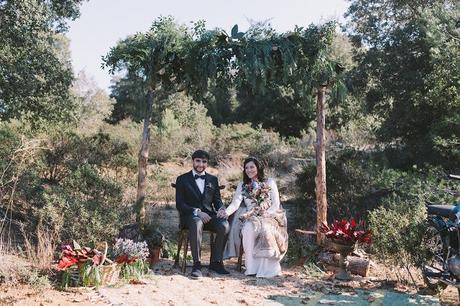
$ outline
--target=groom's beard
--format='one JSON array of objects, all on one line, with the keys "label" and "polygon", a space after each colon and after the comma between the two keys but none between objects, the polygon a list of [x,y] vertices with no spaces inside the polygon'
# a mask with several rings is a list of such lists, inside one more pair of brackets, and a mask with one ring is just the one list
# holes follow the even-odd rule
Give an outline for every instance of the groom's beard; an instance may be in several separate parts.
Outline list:
[{"label": "groom's beard", "polygon": [[195,166],[192,168],[196,171],[195,172],[200,174],[204,172],[206,168],[207,167],[201,166]]}]

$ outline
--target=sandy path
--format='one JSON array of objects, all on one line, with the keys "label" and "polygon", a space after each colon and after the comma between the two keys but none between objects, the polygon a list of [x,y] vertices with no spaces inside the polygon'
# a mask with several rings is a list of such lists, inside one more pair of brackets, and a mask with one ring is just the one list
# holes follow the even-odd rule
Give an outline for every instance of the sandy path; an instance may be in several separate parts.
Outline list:
[{"label": "sandy path", "polygon": [[235,270],[236,264],[232,261],[226,263],[231,275],[222,277],[214,273],[208,273],[207,269],[203,268],[204,275],[201,279],[195,280],[189,278],[190,267],[185,275],[180,274],[176,269],[172,269],[172,262],[165,261],[159,265],[154,273],[144,280],[146,284],[125,286],[121,288],[103,288],[99,290],[100,295],[115,305],[239,305],[282,305],[268,298],[273,295],[284,295],[298,293],[304,282],[301,278],[296,277],[296,273],[290,272],[284,272],[282,276],[271,279],[261,279],[245,276]]},{"label": "sandy path", "polygon": [[187,269],[186,275],[181,274],[177,269],[172,268],[173,261],[169,260],[162,260],[155,268],[155,270],[144,279],[142,284],[120,284],[116,286],[96,289],[86,288],[74,288],[67,291],[59,291],[54,289],[36,290],[29,287],[18,287],[0,288],[0,305],[108,305],[113,306],[128,305],[254,305],[372,305],[458,305],[458,295],[455,288],[450,287],[441,300],[437,297],[416,295],[402,288],[403,293],[391,289],[385,284],[384,275],[380,280],[376,277],[363,278],[357,276],[350,282],[344,283],[333,280],[332,274],[328,273],[319,276],[311,277],[305,274],[302,268],[285,269],[281,276],[271,279],[260,279],[253,277],[247,277],[236,271],[236,261],[227,261],[226,266],[232,274],[222,277],[203,269],[204,277],[198,280],[188,278],[191,268]]},{"label": "sandy path", "polygon": [[236,271],[236,261],[227,261],[226,265],[231,274],[223,277],[213,273],[208,273],[206,268],[203,269],[204,277],[198,280],[188,278],[191,268],[187,268],[187,274],[183,275],[176,269],[172,269],[172,261],[164,261],[156,267],[155,271],[144,280],[146,284],[136,285],[126,285],[120,288],[101,288],[98,292],[100,298],[112,305],[207,305],[319,305],[406,305],[410,304],[423,305],[458,305],[458,295],[453,287],[441,301],[438,297],[416,295],[414,291],[402,292],[384,289],[386,282],[375,277],[368,278],[354,277],[353,281],[344,283],[333,280],[332,274],[326,274],[321,277],[308,277],[301,268],[285,269],[281,276],[270,279],[247,277]]}]

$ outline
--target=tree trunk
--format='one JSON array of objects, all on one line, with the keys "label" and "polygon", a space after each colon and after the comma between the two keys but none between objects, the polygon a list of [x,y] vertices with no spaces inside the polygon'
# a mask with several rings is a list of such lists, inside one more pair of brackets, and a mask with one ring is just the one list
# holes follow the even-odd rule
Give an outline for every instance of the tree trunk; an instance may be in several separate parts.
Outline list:
[{"label": "tree trunk", "polygon": [[316,226],[317,234],[317,244],[322,245],[325,236],[319,230],[322,223],[327,221],[327,209],[326,186],[326,170],[325,147],[325,112],[326,86],[323,85],[319,87],[318,86],[316,112],[317,119],[316,138],[316,166],[317,170],[315,180],[315,185],[317,213],[317,222]]},{"label": "tree trunk", "polygon": [[138,166],[138,184],[136,202],[136,212],[137,210],[136,222],[142,227],[145,223],[145,205],[146,183],[148,160],[149,153],[150,133],[150,123],[152,114],[153,104],[153,89],[149,88],[147,95],[147,100],[146,111],[144,117],[144,121],[142,137],[141,146],[139,153]]}]

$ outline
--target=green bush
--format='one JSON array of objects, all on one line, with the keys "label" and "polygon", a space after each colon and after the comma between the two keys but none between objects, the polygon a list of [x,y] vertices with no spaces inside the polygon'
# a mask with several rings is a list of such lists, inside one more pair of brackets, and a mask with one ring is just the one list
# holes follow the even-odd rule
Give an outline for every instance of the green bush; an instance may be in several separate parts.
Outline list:
[{"label": "green bush", "polygon": [[198,104],[190,98],[181,93],[171,95],[165,102],[166,109],[162,112],[158,125],[153,129],[150,147],[150,159],[162,162],[175,157],[188,157],[198,148],[209,150],[213,135],[212,131],[214,127],[211,118],[207,116],[207,110],[202,104]]},{"label": "green bush", "polygon": [[47,126],[45,130],[30,133],[21,128],[21,124],[16,123],[1,123],[0,128],[0,148],[2,177],[0,183],[2,194],[0,209],[22,223],[28,240],[37,242],[35,235],[38,226],[45,226],[45,231],[55,235],[49,238],[58,241],[74,239],[87,243],[94,241],[111,239],[117,232],[121,222],[131,218],[131,210],[125,208],[126,204],[122,202],[124,190],[121,179],[117,174],[117,169],[132,169],[134,163],[129,152],[129,145],[120,140],[114,139],[108,134],[102,133],[85,136],[75,134],[70,126]]},{"label": "green bush", "polygon": [[[369,210],[377,207],[380,198],[384,195],[386,190],[373,187],[373,175],[378,171],[378,167],[367,154],[349,149],[332,156],[327,159],[326,177],[327,183],[328,221],[330,222],[334,219],[350,218],[365,219]],[[299,174],[297,180],[302,196],[307,204],[307,211],[313,211],[315,203],[315,188],[316,164],[308,164]]]},{"label": "green bush", "polygon": [[211,148],[212,157],[216,160],[220,160],[224,158],[229,154],[233,152],[247,152],[257,141],[260,136],[259,130],[252,128],[250,124],[229,124],[227,125],[222,125],[215,130],[214,136]]},{"label": "green bush", "polygon": [[278,133],[265,130],[260,127],[256,129],[249,124],[230,124],[228,125],[223,125],[215,129],[214,137],[212,145],[211,154],[215,162],[226,158],[229,154],[242,153],[259,158],[263,162],[266,167],[275,168],[279,171],[286,167],[292,154],[292,148]]},{"label": "green bush", "polygon": [[101,130],[110,135],[111,139],[115,141],[122,141],[128,145],[128,151],[130,155],[132,160],[137,160],[138,154],[140,147],[141,136],[143,127],[142,123],[133,122],[133,121],[129,119],[125,119],[120,121],[116,124],[110,124],[106,123],[102,126]]},{"label": "green bush", "polygon": [[448,191],[460,192],[460,188],[452,181],[447,180],[444,173],[440,169],[434,168],[420,170],[415,169],[409,172],[387,169],[383,170],[376,178],[375,184],[388,190],[388,195],[382,198],[381,206],[369,213],[369,226],[373,234],[373,250],[379,258],[394,265],[405,266],[413,265],[420,266],[428,257],[430,253],[423,241],[427,224],[425,203],[455,204],[456,197]]}]

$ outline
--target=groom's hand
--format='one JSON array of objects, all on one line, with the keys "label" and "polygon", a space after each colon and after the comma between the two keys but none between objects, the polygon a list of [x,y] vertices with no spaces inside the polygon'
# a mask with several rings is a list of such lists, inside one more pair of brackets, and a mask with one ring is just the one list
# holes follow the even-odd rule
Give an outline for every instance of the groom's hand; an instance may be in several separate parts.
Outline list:
[{"label": "groom's hand", "polygon": [[207,213],[200,211],[197,214],[199,218],[203,221],[204,224],[208,223],[211,219],[211,218]]}]

